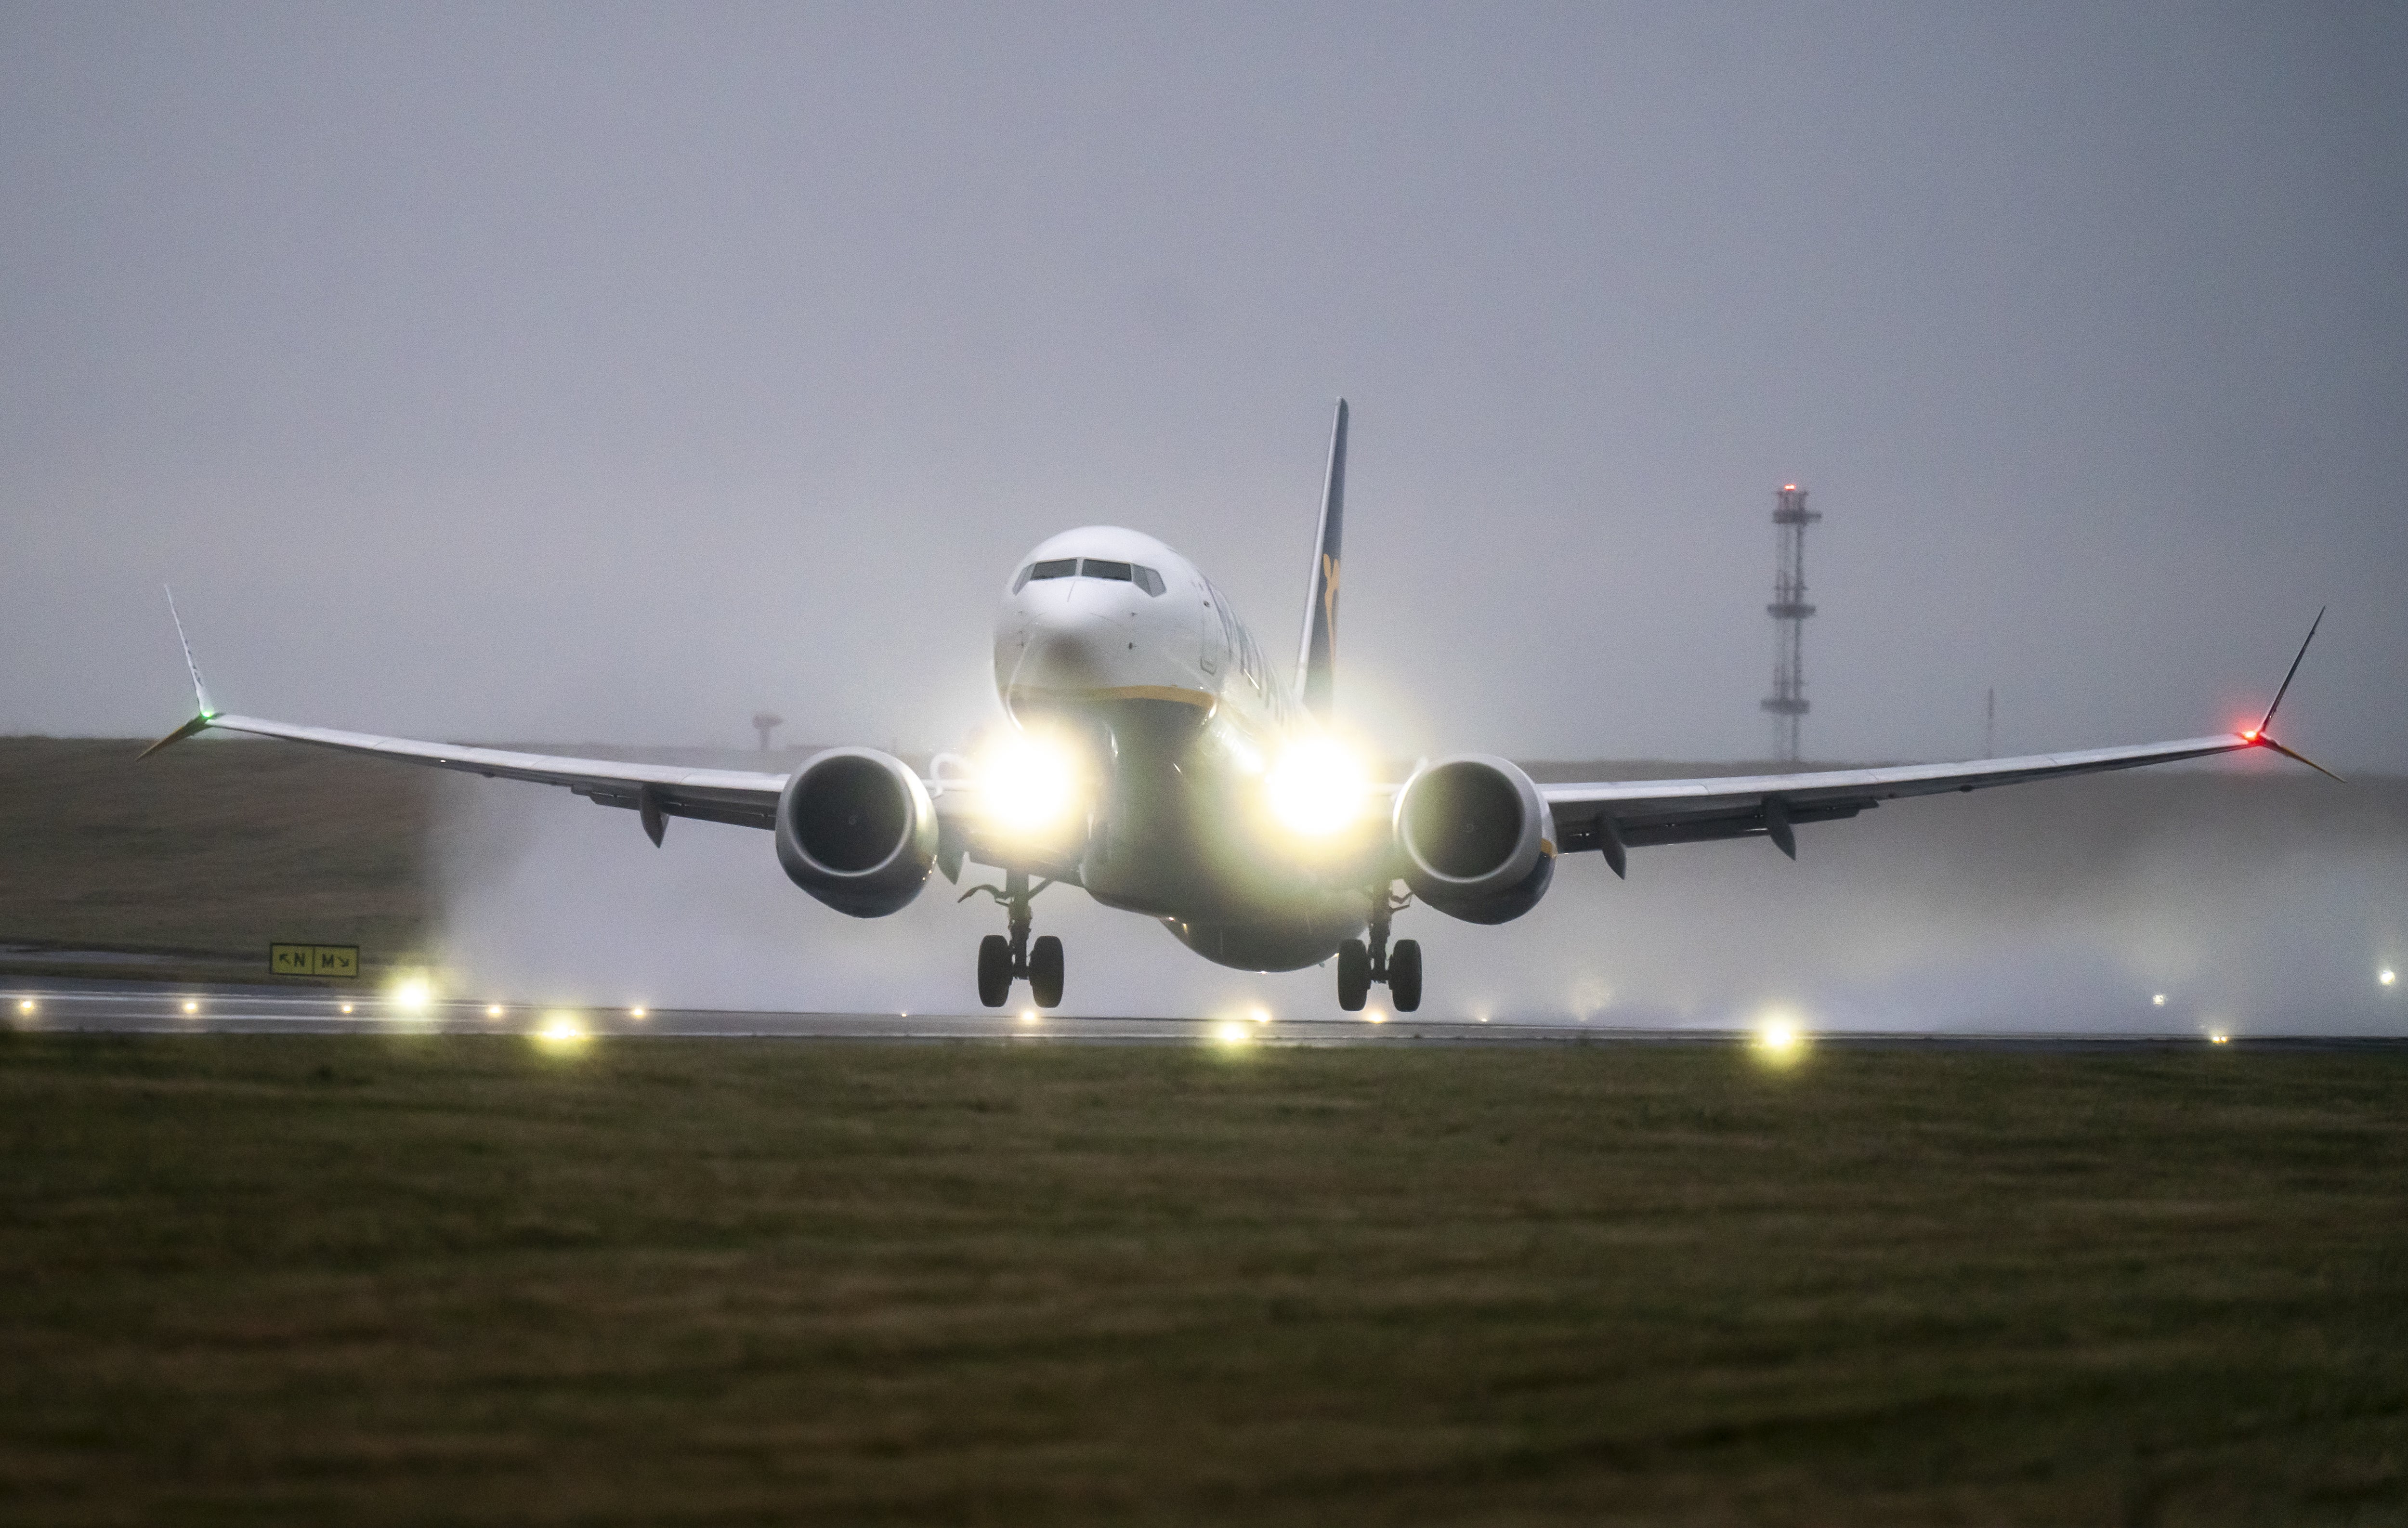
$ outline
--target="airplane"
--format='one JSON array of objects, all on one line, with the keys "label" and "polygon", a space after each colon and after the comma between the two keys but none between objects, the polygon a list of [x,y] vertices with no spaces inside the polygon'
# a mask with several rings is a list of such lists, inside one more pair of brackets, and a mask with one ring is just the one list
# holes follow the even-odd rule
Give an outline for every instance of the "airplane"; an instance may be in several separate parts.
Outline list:
[{"label": "airplane", "polygon": [[1295,668],[1284,681],[1225,595],[1194,564],[1151,535],[1098,524],[1045,539],[1013,565],[994,628],[993,670],[1005,721],[975,756],[937,755],[924,776],[888,752],[858,746],[824,749],[788,774],[688,768],[543,755],[346,732],[216,711],[168,595],[198,714],[143,755],[212,728],[567,790],[598,805],[632,810],[656,847],[671,817],[767,829],[781,869],[799,888],[837,912],[863,919],[893,915],[915,900],[935,872],[957,885],[967,863],[1001,872],[961,894],[992,896],[1006,926],[980,942],[975,982],[982,1005],[1001,1007],[1020,979],[1042,1009],[1062,1003],[1066,957],[1058,936],[1032,936],[1034,898],[1052,886],[1078,887],[1101,905],[1153,918],[1197,955],[1230,968],[1283,972],[1335,962],[1339,1007],[1360,1012],[1377,984],[1402,1013],[1420,1007],[1426,973],[1418,940],[1392,937],[1395,917],[1412,904],[1471,924],[1499,924],[1527,914],[1547,893],[1562,857],[1592,851],[1620,878],[1634,849],[1760,836],[1795,860],[1799,828],[1852,818],[1882,802],[2267,749],[2331,774],[2275,740],[2268,731],[2308,648],[2305,641],[2258,725],[2234,733],[2133,746],[1958,763],[1684,779],[1541,784],[1504,757],[1467,752],[1421,762],[1402,782],[1375,783],[1332,733],[1349,410],[1338,401]]}]

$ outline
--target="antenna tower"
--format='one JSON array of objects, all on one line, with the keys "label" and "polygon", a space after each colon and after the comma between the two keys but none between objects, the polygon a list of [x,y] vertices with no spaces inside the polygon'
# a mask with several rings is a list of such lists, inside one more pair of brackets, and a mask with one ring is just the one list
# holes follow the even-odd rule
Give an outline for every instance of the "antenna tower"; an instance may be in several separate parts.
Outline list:
[{"label": "antenna tower", "polygon": [[1766,608],[1776,623],[1776,650],[1772,694],[1761,702],[1761,709],[1772,715],[1775,758],[1793,764],[1800,760],[1800,720],[1811,707],[1803,693],[1802,636],[1804,620],[1816,612],[1806,600],[1803,555],[1805,527],[1823,517],[1806,508],[1806,491],[1793,483],[1778,491],[1773,517],[1779,548],[1774,599]]}]

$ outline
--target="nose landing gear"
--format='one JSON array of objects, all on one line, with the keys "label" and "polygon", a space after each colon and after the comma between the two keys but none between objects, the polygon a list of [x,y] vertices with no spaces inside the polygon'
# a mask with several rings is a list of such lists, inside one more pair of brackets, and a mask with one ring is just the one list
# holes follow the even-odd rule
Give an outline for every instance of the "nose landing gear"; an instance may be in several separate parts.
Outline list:
[{"label": "nose landing gear", "polygon": [[1388,985],[1392,1002],[1399,1013],[1416,1011],[1422,997],[1423,975],[1422,950],[1415,939],[1398,940],[1392,950],[1389,942],[1392,916],[1410,903],[1410,896],[1394,896],[1385,881],[1372,891],[1369,939],[1348,939],[1340,948],[1338,957],[1339,1001],[1342,1010],[1355,1013],[1365,1008],[1370,986],[1376,982]]},{"label": "nose landing gear", "polygon": [[1032,999],[1040,1009],[1058,1007],[1063,992],[1065,964],[1062,941],[1052,935],[1030,939],[1031,921],[1030,904],[1034,896],[1054,883],[1049,879],[1031,888],[1026,872],[1008,871],[1003,889],[982,884],[965,892],[959,901],[985,892],[1007,909],[1009,936],[989,935],[981,941],[976,979],[981,1002],[991,1008],[1007,1004],[1014,978],[1025,978],[1029,981]]}]

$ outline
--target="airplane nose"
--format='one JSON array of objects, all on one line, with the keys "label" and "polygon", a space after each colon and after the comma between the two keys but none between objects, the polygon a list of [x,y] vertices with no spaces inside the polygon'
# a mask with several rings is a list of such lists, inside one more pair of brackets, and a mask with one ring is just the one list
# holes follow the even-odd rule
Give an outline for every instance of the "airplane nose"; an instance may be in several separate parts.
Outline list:
[{"label": "airplane nose", "polygon": [[1013,687],[1046,689],[1086,689],[1111,684],[1116,666],[1113,657],[1126,646],[1125,620],[1117,621],[1087,600],[1046,601],[1046,607],[1030,611],[1024,628],[1025,644]]},{"label": "airplane nose", "polygon": [[1127,641],[1117,623],[1093,611],[1056,611],[1028,623],[1028,655],[1021,665],[1021,682],[1051,692],[1099,686],[1111,678],[1113,650]]}]

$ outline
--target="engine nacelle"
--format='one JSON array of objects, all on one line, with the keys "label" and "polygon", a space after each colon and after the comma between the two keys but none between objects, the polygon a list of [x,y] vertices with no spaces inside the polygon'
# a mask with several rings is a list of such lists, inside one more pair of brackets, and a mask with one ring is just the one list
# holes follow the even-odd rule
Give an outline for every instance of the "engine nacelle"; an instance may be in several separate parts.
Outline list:
[{"label": "engine nacelle", "polygon": [[781,868],[796,884],[833,909],[858,918],[883,917],[898,911],[918,896],[935,863],[939,834],[937,814],[922,780],[899,760],[874,749],[843,748],[816,754],[790,778],[779,797],[774,841]]},{"label": "engine nacelle", "polygon": [[1556,857],[1552,812],[1534,782],[1511,761],[1484,755],[1459,755],[1434,762],[1416,772],[1397,795],[1393,835],[1405,865],[1404,878],[1423,903],[1457,919],[1486,925],[1519,918],[1537,905],[1551,882]]}]

